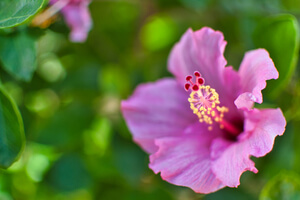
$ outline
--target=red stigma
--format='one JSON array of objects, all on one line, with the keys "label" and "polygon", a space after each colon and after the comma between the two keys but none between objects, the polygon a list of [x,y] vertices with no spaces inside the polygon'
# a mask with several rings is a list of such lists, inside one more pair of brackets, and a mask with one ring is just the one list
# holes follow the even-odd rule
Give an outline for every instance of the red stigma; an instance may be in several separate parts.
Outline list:
[{"label": "red stigma", "polygon": [[186,91],[188,91],[189,90],[191,85],[187,83],[186,82],[185,86],[184,86]]},{"label": "red stigma", "polygon": [[195,71],[194,74],[196,77],[200,77],[202,75],[197,71]]},{"label": "red stigma", "polygon": [[204,79],[202,78],[198,78],[197,82],[198,80],[198,84],[202,85],[203,83],[204,85]]},{"label": "red stigma", "polygon": [[201,77],[201,74],[197,71],[195,71],[194,74],[195,82],[192,81],[193,77],[194,76],[190,75],[186,76],[186,80],[187,82],[184,86],[184,87],[187,92],[190,88],[193,91],[197,91],[201,88],[199,87],[205,83],[203,82],[205,82],[203,77]]},{"label": "red stigma", "polygon": [[190,76],[186,76],[186,81],[190,81],[192,78],[192,76],[188,75]]},{"label": "red stigma", "polygon": [[193,91],[198,91],[199,90],[199,86],[197,85],[193,85],[192,88]]}]

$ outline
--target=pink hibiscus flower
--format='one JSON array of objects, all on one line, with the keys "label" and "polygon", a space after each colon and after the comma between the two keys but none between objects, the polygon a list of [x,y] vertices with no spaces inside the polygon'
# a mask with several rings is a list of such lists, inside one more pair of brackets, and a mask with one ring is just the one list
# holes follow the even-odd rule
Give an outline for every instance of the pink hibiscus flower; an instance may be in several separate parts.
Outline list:
[{"label": "pink hibiscus flower", "polygon": [[61,8],[61,11],[64,16],[64,18],[71,30],[70,36],[70,40],[74,42],[83,42],[86,40],[88,33],[90,30],[92,26],[92,22],[88,7],[90,0],[50,0],[50,4],[54,5],[59,11]]},{"label": "pink hibiscus flower", "polygon": [[226,186],[237,187],[240,183],[240,176],[245,171],[258,172],[249,156],[261,157],[270,152],[273,147],[275,136],[284,134],[286,123],[285,119],[280,109],[259,109],[253,108],[254,102],[262,104],[262,95],[261,91],[266,85],[266,80],[278,78],[278,73],[267,51],[263,49],[252,50],[246,53],[238,71],[233,70],[232,66],[226,67],[226,61],[223,55],[226,44],[222,33],[208,28],[204,28],[195,32],[189,29],[173,49],[169,57],[168,68],[175,78],[166,78],[153,83],[140,85],[129,99],[122,102],[121,108],[125,119],[135,141],[146,151],[151,154],[149,167],[156,173],[160,172],[163,179],[171,183],[192,188],[195,192],[204,193],[211,193]]}]

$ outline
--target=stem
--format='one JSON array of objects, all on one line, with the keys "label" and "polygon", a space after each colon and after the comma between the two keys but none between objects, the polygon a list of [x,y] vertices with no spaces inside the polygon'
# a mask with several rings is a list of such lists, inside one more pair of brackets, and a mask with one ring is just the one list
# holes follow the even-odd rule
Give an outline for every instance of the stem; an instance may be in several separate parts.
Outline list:
[{"label": "stem", "polygon": [[42,13],[36,16],[33,21],[32,23],[35,25],[40,25],[45,21],[52,17],[53,16],[58,12],[70,2],[70,0],[58,0],[58,1],[48,8]]}]

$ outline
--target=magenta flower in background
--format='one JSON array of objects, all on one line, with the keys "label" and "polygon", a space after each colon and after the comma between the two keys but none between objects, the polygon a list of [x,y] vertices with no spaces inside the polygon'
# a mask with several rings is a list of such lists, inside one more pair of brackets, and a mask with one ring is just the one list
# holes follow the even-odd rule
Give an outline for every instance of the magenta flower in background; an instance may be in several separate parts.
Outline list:
[{"label": "magenta flower in background", "polygon": [[70,27],[71,31],[70,36],[70,40],[74,42],[83,42],[86,40],[88,33],[90,30],[92,26],[92,21],[88,7],[90,0],[50,0],[50,4],[55,5],[60,9],[64,17],[64,19],[68,26]]},{"label": "magenta flower in background", "polygon": [[175,46],[169,56],[168,69],[176,78],[166,78],[153,83],[143,84],[139,86],[128,100],[122,101],[121,109],[128,126],[133,135],[134,141],[150,154],[150,162],[149,167],[156,173],[160,172],[163,179],[171,183],[192,188],[195,192],[208,193],[218,190],[226,186],[237,187],[240,183],[240,176],[245,171],[258,172],[249,156],[261,157],[270,152],[273,147],[275,136],[284,134],[286,123],[285,119],[280,109],[259,109],[253,108],[254,102],[262,104],[262,95],[261,90],[266,87],[266,80],[278,78],[278,73],[267,51],[263,49],[252,50],[246,53],[238,71],[233,70],[231,66],[225,67],[227,63],[223,55],[226,44],[222,33],[205,27],[195,32],[189,29]]}]

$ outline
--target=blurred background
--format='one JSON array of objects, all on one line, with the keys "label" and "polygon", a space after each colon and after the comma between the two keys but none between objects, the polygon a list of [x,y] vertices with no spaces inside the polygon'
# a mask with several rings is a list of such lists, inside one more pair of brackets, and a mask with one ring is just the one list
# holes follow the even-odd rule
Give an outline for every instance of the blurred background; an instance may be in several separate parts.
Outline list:
[{"label": "blurred background", "polygon": [[[247,200],[264,199],[300,199],[300,144],[300,92],[298,58],[299,41],[298,34],[298,19],[300,15],[300,1],[295,0],[93,0],[89,6],[93,22],[93,27],[85,43],[73,43],[68,40],[69,30],[60,14],[56,15],[52,24],[46,28],[34,27],[29,24],[25,25],[28,34],[37,42],[37,68],[31,80],[26,82],[16,78],[2,68],[0,70],[0,79],[6,90],[19,107],[23,119],[26,138],[26,146],[19,160],[7,169],[2,169],[0,173],[0,199],[7,200],[68,200],[91,200],[95,199],[114,200],[150,200],[154,199],[173,200],[203,200],[243,199]],[[225,57],[230,65],[237,69],[246,51],[260,47],[267,48],[280,73],[280,79],[268,82],[268,86],[264,93],[264,103],[256,107],[281,107],[288,121],[287,129],[283,136],[276,138],[273,152],[262,158],[253,158],[260,173],[245,172],[241,178],[241,185],[237,188],[226,188],[209,195],[196,194],[191,189],[172,185],[162,180],[148,168],[149,156],[135,144],[120,112],[120,101],[129,97],[138,84],[155,81],[163,77],[172,76],[167,70],[167,61],[170,50],[188,28],[197,30],[204,26],[208,26],[223,33],[227,42]],[[23,30],[24,25],[14,30]]]}]

